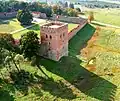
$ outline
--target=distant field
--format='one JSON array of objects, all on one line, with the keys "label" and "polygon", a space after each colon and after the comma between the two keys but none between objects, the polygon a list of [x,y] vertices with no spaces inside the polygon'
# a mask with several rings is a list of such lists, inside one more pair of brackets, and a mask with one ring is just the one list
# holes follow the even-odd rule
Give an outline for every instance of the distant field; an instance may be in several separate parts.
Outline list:
[{"label": "distant field", "polygon": [[31,27],[19,32],[13,34],[13,37],[19,39],[21,36],[22,35],[29,31],[33,31],[37,33],[39,37],[40,35],[40,28],[39,24],[34,25],[36,26]]},{"label": "distant field", "polygon": [[[8,33],[13,32],[17,30],[19,30],[25,27],[23,26],[21,26],[19,22],[18,23],[17,19],[11,19],[6,21],[2,20],[4,21],[0,20],[0,32],[4,32]],[[40,35],[40,28],[39,24],[36,24],[35,26],[28,28],[22,31],[17,32],[13,34],[14,38],[20,38],[22,34],[23,34],[29,31],[35,31],[38,35],[39,37]],[[75,28],[75,26],[76,28],[78,24],[74,24],[70,23],[68,25],[68,32]]]},{"label": "distant field", "polygon": [[98,21],[105,23],[112,24],[113,25],[120,26],[120,9],[93,9],[89,10],[86,14],[88,16],[89,11],[93,11],[94,13],[95,20]]},{"label": "distant field", "polygon": [[[38,24],[34,26],[25,30],[18,32],[13,34],[13,37],[18,39],[22,36],[21,35],[29,31],[35,31],[38,35],[39,37],[40,35],[40,28],[39,24]],[[75,26],[76,28],[78,24],[74,24],[70,23],[69,25],[68,23],[68,32],[75,28]]]},{"label": "distant field", "polygon": [[15,31],[16,30],[20,30],[18,29],[24,28],[24,27],[20,25],[20,23],[16,20],[18,19],[11,19],[7,21],[2,20],[4,21],[1,20],[0,23],[0,32],[5,32],[9,33]]}]

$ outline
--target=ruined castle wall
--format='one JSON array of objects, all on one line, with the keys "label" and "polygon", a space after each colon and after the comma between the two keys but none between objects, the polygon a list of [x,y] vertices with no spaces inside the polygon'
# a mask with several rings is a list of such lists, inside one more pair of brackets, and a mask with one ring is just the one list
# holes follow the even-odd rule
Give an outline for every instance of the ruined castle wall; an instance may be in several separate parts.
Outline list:
[{"label": "ruined castle wall", "polygon": [[73,37],[75,36],[73,35],[76,35],[78,31],[84,27],[87,23],[85,20],[84,22],[83,22],[77,26],[77,27],[72,30],[70,30],[72,31],[68,33],[68,40],[69,40]]},{"label": "ruined castle wall", "polygon": [[1,13],[0,14],[0,19],[6,19],[16,17],[17,13],[17,12],[3,13],[5,12]]},{"label": "ruined castle wall", "polygon": [[41,18],[46,19],[47,17],[45,13],[37,12],[32,12],[32,15],[37,18]]},{"label": "ruined castle wall", "polygon": [[57,15],[53,15],[53,17],[51,17],[51,20],[55,20],[66,22],[70,23],[68,22],[73,23],[80,24],[81,22],[85,20],[86,21],[88,20],[80,17],[68,17],[59,15],[59,17],[60,18],[56,19],[57,17]]}]

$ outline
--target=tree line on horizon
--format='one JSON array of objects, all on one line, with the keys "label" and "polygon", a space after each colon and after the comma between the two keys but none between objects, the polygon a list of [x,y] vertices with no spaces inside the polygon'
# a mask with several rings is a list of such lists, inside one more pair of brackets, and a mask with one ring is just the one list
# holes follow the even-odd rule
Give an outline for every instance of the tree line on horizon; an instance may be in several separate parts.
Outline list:
[{"label": "tree line on horizon", "polygon": [[45,13],[47,17],[51,17],[53,13],[54,14],[63,15],[67,16],[71,16],[75,17],[79,15],[77,14],[81,12],[80,8],[74,8],[74,4],[70,3],[69,6],[67,2],[64,3],[64,4],[61,2],[59,2],[59,5],[56,4],[52,6],[42,3],[38,2],[34,2],[30,3],[21,1],[23,2],[21,2],[13,0],[8,0],[10,1],[0,1],[0,12],[6,13],[7,12],[11,12],[21,10],[27,9],[32,12],[33,11],[37,11],[43,13]]}]

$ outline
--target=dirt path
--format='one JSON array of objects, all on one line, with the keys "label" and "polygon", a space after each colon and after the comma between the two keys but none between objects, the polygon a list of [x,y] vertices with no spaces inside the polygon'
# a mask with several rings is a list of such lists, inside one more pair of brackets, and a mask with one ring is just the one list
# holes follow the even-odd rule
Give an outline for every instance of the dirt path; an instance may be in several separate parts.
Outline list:
[{"label": "dirt path", "polygon": [[32,27],[38,24],[34,24],[29,26],[28,26],[24,28],[11,32],[10,34],[13,34],[24,30]]},{"label": "dirt path", "polygon": [[104,26],[116,28],[120,29],[120,26],[116,26],[111,24],[104,23],[96,21],[92,21],[92,23],[99,24]]},{"label": "dirt path", "polygon": [[11,32],[9,33],[11,34],[15,34],[16,33],[24,30],[32,27],[38,24],[42,24],[46,22],[47,21],[40,20],[38,21],[36,21],[38,22],[34,24],[21,29]]}]

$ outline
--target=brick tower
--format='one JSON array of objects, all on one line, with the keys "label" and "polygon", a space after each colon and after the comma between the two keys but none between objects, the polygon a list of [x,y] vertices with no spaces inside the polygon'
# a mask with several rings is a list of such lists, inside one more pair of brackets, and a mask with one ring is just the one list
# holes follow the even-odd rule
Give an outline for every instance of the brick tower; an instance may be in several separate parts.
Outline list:
[{"label": "brick tower", "polygon": [[53,22],[49,23],[42,25],[40,29],[41,39],[41,44],[42,44],[46,47],[43,53],[44,53],[43,56],[48,57],[48,58],[56,61],[60,61],[58,60],[63,56],[68,56],[68,24],[60,22]]}]

